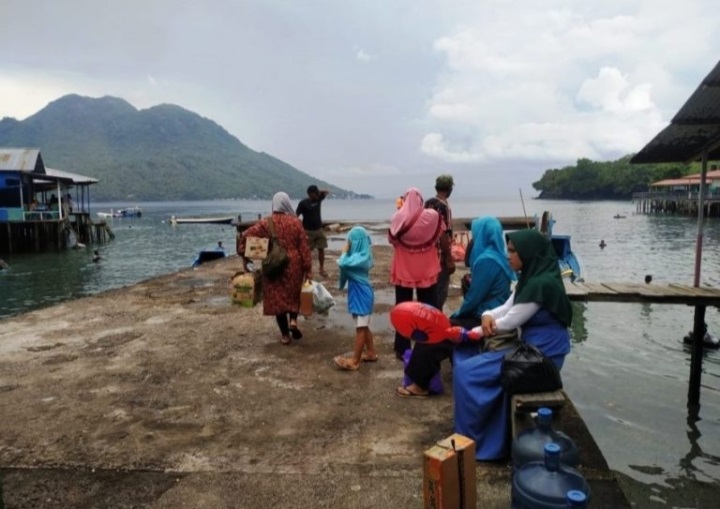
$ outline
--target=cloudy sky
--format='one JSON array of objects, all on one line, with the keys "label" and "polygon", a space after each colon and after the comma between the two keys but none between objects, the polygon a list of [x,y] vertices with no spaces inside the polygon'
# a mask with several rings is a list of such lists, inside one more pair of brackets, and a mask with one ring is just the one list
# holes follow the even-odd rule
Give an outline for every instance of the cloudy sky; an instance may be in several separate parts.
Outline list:
[{"label": "cloudy sky", "polygon": [[549,168],[572,164],[579,157],[608,161],[638,150],[664,126],[719,60],[720,37],[716,0],[515,0],[83,0],[1,0],[0,5],[0,117],[26,118],[64,94],[121,97],[140,109],[163,103],[174,103],[217,122],[251,148],[271,154],[312,175],[353,190],[391,198],[412,184],[430,193],[435,176],[446,171],[455,175],[457,195],[511,195],[521,188],[527,197],[536,194],[530,186]]}]

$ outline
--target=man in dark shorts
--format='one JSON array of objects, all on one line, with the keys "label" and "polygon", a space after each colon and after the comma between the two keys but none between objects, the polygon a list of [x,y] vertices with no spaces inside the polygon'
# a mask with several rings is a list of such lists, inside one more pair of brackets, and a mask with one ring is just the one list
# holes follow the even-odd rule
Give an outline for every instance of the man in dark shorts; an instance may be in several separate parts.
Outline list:
[{"label": "man in dark shorts", "polygon": [[444,174],[437,177],[435,188],[437,193],[435,197],[428,199],[425,203],[425,208],[432,208],[438,211],[447,226],[446,235],[442,236],[438,241],[438,248],[440,259],[441,271],[438,276],[437,285],[437,307],[442,310],[448,295],[450,277],[455,271],[455,265],[451,255],[451,251],[453,235],[452,226],[452,214],[448,199],[452,192],[454,185],[454,181],[451,175]]},{"label": "man in dark shorts", "polygon": [[321,211],[321,203],[331,191],[327,190],[321,190],[315,185],[310,185],[307,190],[308,198],[301,200],[298,205],[296,211],[296,215],[302,218],[302,223],[307,235],[310,250],[318,249],[319,272],[321,276],[327,277],[327,273],[324,270],[324,251],[327,246],[327,240],[322,226]]}]

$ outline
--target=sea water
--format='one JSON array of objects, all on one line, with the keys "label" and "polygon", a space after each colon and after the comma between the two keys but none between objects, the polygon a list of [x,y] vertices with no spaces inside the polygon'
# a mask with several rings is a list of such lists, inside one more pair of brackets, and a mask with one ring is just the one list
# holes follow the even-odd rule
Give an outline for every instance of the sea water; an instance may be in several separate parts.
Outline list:
[{"label": "sea water", "polygon": [[[566,359],[562,374],[565,386],[629,498],[639,507],[717,507],[720,489],[720,351],[707,352],[703,366],[700,413],[691,416],[686,409],[690,355],[681,338],[692,328],[693,308],[681,305],[610,303],[574,303],[573,349]],[[170,216],[185,217],[241,215],[247,220],[270,212],[270,201],[217,201],[205,202],[121,203],[93,204],[92,213],[139,205],[144,217],[108,220],[117,238],[98,248],[102,259],[94,264],[91,249],[8,257],[11,270],[0,274],[0,317],[6,317],[190,267],[199,250],[215,247],[220,240],[230,254],[235,250],[235,231],[231,225],[169,224]],[[586,281],[642,283],[648,273],[656,283],[693,283],[696,232],[696,217],[637,215],[631,202],[588,202],[525,200],[525,209],[530,217],[549,209],[556,221],[554,232],[572,235],[572,248],[580,259]],[[382,230],[395,210],[394,200],[327,200],[323,205],[324,220],[379,221],[373,241],[385,242]],[[484,215],[523,216],[523,205],[518,197],[475,200],[451,196],[454,217],[475,217]],[[720,220],[712,217],[706,221],[701,283],[720,288]],[[715,308],[707,308],[708,331],[720,334],[720,318]],[[342,235],[330,238],[331,248],[342,248]],[[603,250],[598,246],[602,238],[607,245]],[[613,219],[618,214],[627,218]]]}]

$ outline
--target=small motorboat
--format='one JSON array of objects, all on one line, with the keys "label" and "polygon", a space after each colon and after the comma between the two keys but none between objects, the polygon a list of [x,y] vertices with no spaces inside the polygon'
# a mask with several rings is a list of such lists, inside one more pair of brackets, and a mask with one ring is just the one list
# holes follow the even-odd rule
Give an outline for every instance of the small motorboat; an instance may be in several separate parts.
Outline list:
[{"label": "small motorboat", "polygon": [[196,267],[204,263],[220,259],[228,256],[224,248],[220,244],[214,248],[211,249],[201,250],[196,258],[192,263],[192,267]]},{"label": "small motorboat", "polygon": [[142,216],[142,210],[138,207],[131,207],[133,208],[119,209],[113,212],[112,208],[109,213],[105,212],[98,212],[97,215],[102,218],[123,218],[136,217],[138,218]]},{"label": "small motorboat", "polygon": [[627,217],[624,215],[617,214],[612,217],[615,219],[623,219]]},{"label": "small motorboat", "polygon": [[178,217],[172,215],[170,221],[171,225],[182,224],[231,224],[237,219],[233,216],[213,217],[186,218]]}]

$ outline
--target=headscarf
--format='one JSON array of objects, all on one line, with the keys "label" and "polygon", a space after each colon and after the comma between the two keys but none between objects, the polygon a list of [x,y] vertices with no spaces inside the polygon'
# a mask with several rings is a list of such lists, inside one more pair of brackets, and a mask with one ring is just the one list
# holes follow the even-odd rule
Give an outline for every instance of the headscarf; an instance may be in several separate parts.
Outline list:
[{"label": "headscarf", "polygon": [[473,241],[472,246],[468,259],[468,264],[472,269],[480,260],[487,259],[492,261],[497,264],[511,282],[517,279],[516,275],[510,267],[505,251],[505,245],[502,226],[500,222],[497,218],[489,216],[473,219],[471,226],[472,237]]},{"label": "headscarf", "polygon": [[534,229],[514,231],[508,234],[508,238],[513,244],[522,262],[522,268],[515,291],[514,303],[534,302],[538,303],[551,312],[568,327],[572,321],[572,307],[566,293],[560,272],[557,255],[550,240]]},{"label": "headscarf", "polygon": [[292,216],[296,215],[289,198],[288,194],[284,192],[276,192],[272,199],[272,212],[287,214]]},{"label": "headscarf", "polygon": [[361,226],[355,226],[348,232],[347,239],[350,246],[348,251],[342,254],[337,261],[340,271],[340,275],[339,288],[343,290],[348,280],[352,280],[364,283],[370,285],[368,277],[368,273],[374,264],[371,246],[371,240],[366,230]]},{"label": "headscarf", "polygon": [[422,252],[434,246],[442,230],[442,219],[436,210],[424,207],[424,200],[418,188],[409,188],[403,197],[402,207],[393,214],[388,235],[389,242],[393,245],[401,245],[412,252]]}]

